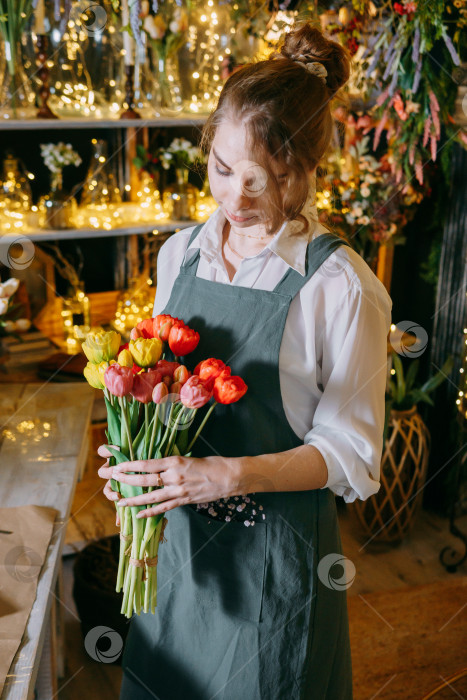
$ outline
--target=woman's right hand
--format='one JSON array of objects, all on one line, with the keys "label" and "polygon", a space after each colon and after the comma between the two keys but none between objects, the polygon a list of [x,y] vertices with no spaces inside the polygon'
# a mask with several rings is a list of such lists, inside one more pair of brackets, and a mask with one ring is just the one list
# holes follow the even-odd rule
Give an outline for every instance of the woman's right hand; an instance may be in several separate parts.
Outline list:
[{"label": "woman's right hand", "polygon": [[[107,480],[104,486],[103,491],[104,495],[111,501],[115,502],[120,499],[120,494],[112,489],[110,480],[112,477],[113,471],[113,467],[109,465],[109,458],[112,456],[105,445],[100,445],[97,451],[100,457],[106,458],[106,462],[98,469],[98,476]],[[117,510],[116,519],[116,526],[120,526],[120,521]],[[111,446],[118,450],[121,449],[116,446]]]}]

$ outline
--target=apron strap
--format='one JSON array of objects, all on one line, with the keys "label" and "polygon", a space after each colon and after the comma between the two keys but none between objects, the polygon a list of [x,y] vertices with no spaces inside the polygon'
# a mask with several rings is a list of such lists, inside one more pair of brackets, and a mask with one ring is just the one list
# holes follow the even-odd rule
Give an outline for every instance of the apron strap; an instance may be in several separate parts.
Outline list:
[{"label": "apron strap", "polygon": [[324,262],[332,252],[342,245],[351,246],[346,240],[334,233],[328,232],[320,235],[309,243],[307,249],[306,274],[303,276],[293,268],[290,268],[276,286],[273,291],[280,294],[289,295],[293,298]]},{"label": "apron strap", "polygon": [[[182,263],[181,268],[184,272],[192,276],[196,276],[200,255],[199,247],[195,253],[188,261]],[[191,234],[187,245],[187,249],[191,244],[194,240],[202,228],[204,224],[204,222],[195,226]]]}]

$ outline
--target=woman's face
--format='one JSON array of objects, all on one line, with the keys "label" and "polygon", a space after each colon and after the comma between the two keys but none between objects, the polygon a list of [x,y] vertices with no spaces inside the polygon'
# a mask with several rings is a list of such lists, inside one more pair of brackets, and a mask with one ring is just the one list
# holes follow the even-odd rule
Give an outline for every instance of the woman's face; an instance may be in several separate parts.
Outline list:
[{"label": "woman's face", "polygon": [[[263,208],[263,194],[267,185],[267,174],[261,166],[250,159],[246,143],[246,133],[242,123],[238,124],[230,121],[224,121],[217,129],[212,145],[208,160],[208,177],[212,194],[225,216],[235,228],[242,228],[263,225],[268,218],[267,212]],[[287,173],[277,164],[272,161],[271,165],[278,180],[285,189]]]}]

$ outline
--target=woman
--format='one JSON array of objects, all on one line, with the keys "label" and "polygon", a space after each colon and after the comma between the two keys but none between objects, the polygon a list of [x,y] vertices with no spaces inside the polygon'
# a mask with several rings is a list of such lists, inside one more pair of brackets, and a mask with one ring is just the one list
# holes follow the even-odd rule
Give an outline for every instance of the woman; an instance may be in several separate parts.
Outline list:
[{"label": "woman", "polygon": [[[158,283],[154,313],[170,313],[200,331],[201,341],[189,363],[211,356],[221,358],[246,380],[248,392],[236,405],[217,407],[197,443],[194,458],[174,457],[144,462],[145,476],[114,472],[122,482],[165,487],[125,501],[125,505],[146,504],[144,516],[167,512],[167,541],[159,546],[157,614],[132,618],[124,654],[121,699],[215,700],[347,700],[352,697],[351,662],[345,589],[352,583],[338,563],[343,561],[334,494],[350,502],[378,491],[383,428],[386,369],[386,340],[391,320],[391,298],[363,260],[349,245],[317,223],[314,204],[315,170],[330,141],[332,125],[329,100],[349,77],[349,55],[306,22],[287,35],[279,54],[236,71],[225,84],[216,109],[203,130],[202,145],[207,153],[210,187],[219,207],[206,223],[174,234],[162,247],[158,259]],[[113,473],[107,462],[98,473],[108,480]],[[108,481],[104,490],[109,499],[117,498]]]}]

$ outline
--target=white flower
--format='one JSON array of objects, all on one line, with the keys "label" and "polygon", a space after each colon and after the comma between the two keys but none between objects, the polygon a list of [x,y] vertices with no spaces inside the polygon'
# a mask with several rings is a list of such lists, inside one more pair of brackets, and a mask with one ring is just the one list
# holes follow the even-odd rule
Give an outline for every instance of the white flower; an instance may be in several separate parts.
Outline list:
[{"label": "white flower", "polygon": [[352,206],[352,213],[355,217],[359,217],[363,215],[363,211],[361,207],[359,205],[355,206],[356,205]]},{"label": "white flower", "polygon": [[5,298],[0,298],[0,315],[1,315],[5,314],[8,309],[9,304],[9,300]]},{"label": "white flower", "polygon": [[57,144],[41,144],[41,154],[44,159],[44,163],[52,173],[59,172],[64,166],[72,164],[78,167],[82,162],[82,160],[78,153],[73,150],[72,145],[60,142]]},{"label": "white flower", "polygon": [[19,279],[15,278],[10,278],[4,282],[0,284],[0,298],[10,297],[16,292],[18,288],[20,283]]},{"label": "white flower", "polygon": [[340,177],[341,181],[343,182],[347,182],[350,178],[350,174],[346,172],[343,172]]},{"label": "white flower", "polygon": [[148,33],[151,38],[155,40],[162,39],[164,35],[165,31],[161,27],[156,24],[152,15],[148,15],[144,18],[143,25],[143,29]]},{"label": "white flower", "polygon": [[16,329],[20,332],[24,332],[30,329],[31,324],[30,320],[25,318],[21,318],[16,321]]},{"label": "white flower", "polygon": [[361,193],[364,198],[365,196],[365,198],[370,196],[370,190],[367,186],[363,185],[360,190]]},{"label": "white flower", "polygon": [[358,223],[366,226],[367,225],[370,223],[370,220],[368,216],[365,215],[357,219],[357,221]]},{"label": "white flower", "polygon": [[346,212],[345,217],[346,221],[351,225],[352,225],[355,223],[355,219],[351,214],[347,213]]}]

